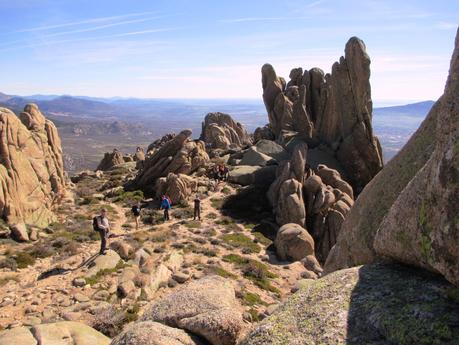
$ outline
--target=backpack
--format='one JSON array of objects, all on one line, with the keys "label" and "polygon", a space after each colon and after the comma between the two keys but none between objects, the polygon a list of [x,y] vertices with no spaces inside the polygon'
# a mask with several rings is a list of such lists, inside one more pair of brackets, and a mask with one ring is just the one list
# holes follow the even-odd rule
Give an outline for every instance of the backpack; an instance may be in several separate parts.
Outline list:
[{"label": "backpack", "polygon": [[93,230],[98,232],[99,230],[100,232],[99,226],[98,228],[97,217],[96,215],[93,219],[93,223],[92,221],[93,226]]}]

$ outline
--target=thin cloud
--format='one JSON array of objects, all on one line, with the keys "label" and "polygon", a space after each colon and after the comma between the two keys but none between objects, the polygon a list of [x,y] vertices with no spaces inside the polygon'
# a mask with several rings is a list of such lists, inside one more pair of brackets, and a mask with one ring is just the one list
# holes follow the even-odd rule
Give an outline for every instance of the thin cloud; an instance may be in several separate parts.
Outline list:
[{"label": "thin cloud", "polygon": [[103,40],[120,37],[126,37],[133,36],[144,35],[152,33],[156,33],[172,31],[184,29],[181,27],[169,27],[167,28],[159,28],[147,30],[139,31],[132,31],[123,33],[119,33],[110,35],[97,36],[93,37],[85,37],[69,39],[53,40],[52,41],[46,40],[41,41],[43,42],[36,43],[19,45],[12,47],[8,47],[0,48],[0,52],[14,50],[54,45],[73,43]]},{"label": "thin cloud", "polygon": [[145,22],[157,19],[163,18],[165,16],[153,16],[155,17],[150,17],[146,18],[131,20],[117,22],[103,25],[96,26],[82,29],[71,30],[67,31],[63,31],[43,36],[43,37],[47,38],[48,37],[53,37],[72,34],[78,33],[82,33],[100,30],[113,27],[130,24],[139,23]]},{"label": "thin cloud", "polygon": [[152,14],[157,12],[150,11],[146,12],[135,13],[117,16],[113,16],[93,18],[85,20],[65,23],[37,27],[19,30],[15,32],[31,32],[51,30],[61,28],[81,25],[94,23],[114,20],[133,17],[144,16]]},{"label": "thin cloud", "polygon": [[243,18],[223,19],[219,20],[219,22],[226,23],[233,23],[248,22],[267,21],[277,21],[290,19],[292,18],[282,17],[243,17]]}]

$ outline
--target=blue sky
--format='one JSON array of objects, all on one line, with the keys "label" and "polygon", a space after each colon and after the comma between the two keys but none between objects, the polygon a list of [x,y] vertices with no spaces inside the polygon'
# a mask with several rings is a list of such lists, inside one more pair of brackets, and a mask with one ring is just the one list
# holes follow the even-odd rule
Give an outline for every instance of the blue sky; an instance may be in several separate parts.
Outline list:
[{"label": "blue sky", "polygon": [[399,103],[415,100],[436,99],[443,91],[459,17],[459,0],[442,1],[306,0],[252,0],[219,1],[215,0],[89,0],[0,0],[0,91],[11,94],[62,94],[100,96],[126,96],[157,98],[261,98],[260,68],[266,62],[272,63],[279,75],[287,77],[291,68],[300,66],[304,68],[320,67],[328,73],[332,63],[342,55],[346,41],[353,35],[364,39],[371,58],[373,99],[377,102]]}]

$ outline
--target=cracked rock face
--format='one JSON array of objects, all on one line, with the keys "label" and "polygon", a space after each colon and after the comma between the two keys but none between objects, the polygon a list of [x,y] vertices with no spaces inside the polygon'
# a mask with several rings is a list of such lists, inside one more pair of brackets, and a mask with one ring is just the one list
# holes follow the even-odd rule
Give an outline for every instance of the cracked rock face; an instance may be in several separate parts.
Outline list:
[{"label": "cracked rock face", "polygon": [[250,138],[242,124],[233,120],[231,116],[227,114],[217,112],[207,114],[202,125],[202,131],[200,139],[205,142],[207,147],[210,149],[219,149],[223,150],[234,149],[239,149],[251,143]]},{"label": "cracked rock face", "polygon": [[459,287],[459,242],[458,238],[459,190],[459,138],[459,34],[458,32],[444,94],[435,104],[420,127],[402,149],[368,185],[363,191],[343,224],[340,235],[326,262],[325,271],[330,272],[343,268],[375,261],[378,256],[388,257],[398,261],[417,266],[442,274],[447,279]]},{"label": "cracked rock face", "polygon": [[284,143],[294,137],[299,137],[307,143],[311,149],[323,144],[331,149],[335,157],[343,167],[349,182],[357,193],[382,169],[383,164],[381,147],[378,140],[373,134],[372,123],[372,109],[371,90],[369,81],[370,73],[370,60],[364,44],[360,39],[353,37],[347,43],[345,49],[345,56],[332,66],[332,73],[325,75],[322,70],[315,68],[308,71],[301,68],[293,69],[286,87],[271,65],[267,64],[262,67],[263,98],[268,114],[270,127],[276,140]]},{"label": "cracked rock face", "polygon": [[205,149],[204,142],[197,140],[195,141],[191,139],[192,130],[184,130],[168,141],[164,143],[150,155],[144,161],[142,170],[140,170],[135,178],[126,185],[126,188],[132,190],[141,189],[148,193],[152,193],[157,179],[168,176],[169,173],[178,174],[183,174],[187,175],[191,174],[209,162],[209,157]]},{"label": "cracked rock face", "polygon": [[0,179],[1,184],[0,191],[0,208],[1,216],[9,223],[24,223],[45,226],[56,219],[52,210],[63,195],[65,188],[65,175],[62,156],[61,142],[56,128],[53,123],[45,118],[35,104],[28,104],[19,117],[6,108],[0,108],[0,150],[1,154]]}]

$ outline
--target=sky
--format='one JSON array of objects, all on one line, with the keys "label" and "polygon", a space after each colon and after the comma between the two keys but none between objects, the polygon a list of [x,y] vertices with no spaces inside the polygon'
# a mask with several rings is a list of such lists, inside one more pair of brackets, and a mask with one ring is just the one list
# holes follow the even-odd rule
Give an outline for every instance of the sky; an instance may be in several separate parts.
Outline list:
[{"label": "sky", "polygon": [[295,67],[311,68],[318,67],[329,73],[332,63],[344,54],[344,45],[350,37],[357,36],[364,40],[371,59],[372,96],[376,103],[398,104],[429,99],[435,100],[442,94],[448,71],[455,35],[459,22],[459,0],[384,1],[368,0],[219,0],[0,0],[0,92],[18,95],[45,94],[62,94],[107,97],[115,96],[149,98],[260,98],[262,93],[260,68],[265,63],[271,63],[279,75],[288,79],[289,71]]}]

